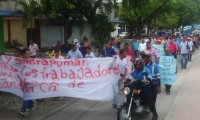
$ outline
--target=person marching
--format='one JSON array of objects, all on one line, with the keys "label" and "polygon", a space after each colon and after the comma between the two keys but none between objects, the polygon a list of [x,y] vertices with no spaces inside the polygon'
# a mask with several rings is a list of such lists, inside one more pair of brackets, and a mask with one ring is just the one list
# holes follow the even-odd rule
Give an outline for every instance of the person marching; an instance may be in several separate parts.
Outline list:
[{"label": "person marching", "polygon": [[[136,58],[134,62],[134,68],[136,68],[132,71],[130,75],[136,80],[138,80],[142,82],[143,82],[143,86],[141,88],[141,92],[147,102],[150,109],[153,114],[152,120],[156,120],[158,119],[158,115],[156,110],[155,103],[153,96],[153,92],[151,83],[152,77],[150,70],[146,67],[145,67],[142,59],[140,58]],[[146,73],[145,75],[143,74]]]},{"label": "person marching", "polygon": [[145,63],[145,67],[146,67],[151,71],[152,77],[151,83],[152,87],[153,95],[154,102],[156,103],[157,94],[161,92],[161,88],[160,75],[159,68],[158,64],[157,64],[152,61],[152,57],[151,53],[147,51],[144,51],[140,53],[140,54],[142,58]]},{"label": "person marching", "polygon": [[[171,48],[167,47],[165,49],[165,54],[162,56],[171,56],[175,58],[170,52],[170,49]],[[167,95],[171,95],[170,94],[171,85],[165,84],[165,90],[167,94]],[[177,67],[176,65],[176,70],[175,74],[178,72]]]}]

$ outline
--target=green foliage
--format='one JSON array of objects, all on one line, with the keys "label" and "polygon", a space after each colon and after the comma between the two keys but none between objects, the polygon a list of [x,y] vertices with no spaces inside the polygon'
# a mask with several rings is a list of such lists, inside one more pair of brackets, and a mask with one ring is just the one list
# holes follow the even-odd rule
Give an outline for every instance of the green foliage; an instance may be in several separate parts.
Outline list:
[{"label": "green foliage", "polygon": [[[14,13],[17,13],[23,15],[23,25],[21,25],[25,28],[27,27],[27,23],[29,22],[33,22],[36,16],[41,15],[41,5],[38,1],[34,0],[25,0],[27,1],[19,0],[12,0],[15,1],[16,5],[16,9],[15,9]],[[19,7],[17,6],[22,7],[21,9],[17,8]]]},{"label": "green foliage", "polygon": [[110,32],[112,32],[116,29],[114,29],[114,25],[108,22],[108,17],[106,15],[102,14],[97,14],[93,20],[92,24],[91,22],[92,31],[92,35],[93,35],[95,39],[95,43],[102,45],[104,44],[105,40],[105,38],[110,36]]},{"label": "green foliage", "polygon": [[17,39],[15,39],[11,41],[11,43],[8,41],[5,42],[4,45],[6,49],[13,49],[17,47],[18,46],[24,46],[20,43],[19,43]]}]

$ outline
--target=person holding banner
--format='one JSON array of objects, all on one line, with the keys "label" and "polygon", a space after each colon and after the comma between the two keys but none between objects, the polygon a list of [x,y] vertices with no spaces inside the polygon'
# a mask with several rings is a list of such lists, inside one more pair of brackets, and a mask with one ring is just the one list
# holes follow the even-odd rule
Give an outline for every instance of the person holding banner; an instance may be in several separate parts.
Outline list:
[{"label": "person holding banner", "polygon": [[[34,107],[33,100],[23,100],[23,102],[21,110],[19,114],[23,115],[24,117],[24,113],[28,110],[30,109],[34,109]],[[23,57],[25,59],[27,59],[32,58],[30,57],[31,53],[29,49],[25,49],[22,51]]]},{"label": "person holding banner", "polygon": [[150,52],[146,51],[140,53],[142,58],[145,63],[145,67],[146,67],[151,71],[152,77],[151,83],[152,87],[153,95],[154,102],[156,103],[157,94],[161,92],[161,88],[160,85],[161,87],[160,76],[159,67],[156,63],[152,62],[152,56]]},{"label": "person holding banner", "polygon": [[126,58],[126,52],[124,50],[120,50],[119,55],[119,57],[115,56],[114,57],[119,63],[120,77],[118,82],[113,85],[114,91],[113,107],[117,107],[118,109],[118,113],[119,113],[121,105],[119,96],[119,92],[121,83],[125,78],[123,78],[127,75],[128,67],[128,62]]},{"label": "person holding banner", "polygon": [[77,51],[77,47],[76,44],[72,44],[72,48],[68,53],[66,59],[72,59],[83,58],[83,57],[82,53],[78,50]]},{"label": "person holding banner", "polygon": [[141,92],[145,99],[148,104],[148,105],[150,109],[153,114],[153,116],[152,120],[157,120],[158,118],[158,116],[155,105],[155,102],[153,98],[153,92],[152,87],[150,81],[152,80],[152,76],[150,70],[146,67],[145,67],[142,59],[140,58],[136,58],[134,62],[134,68],[135,68],[131,73],[130,75],[136,80],[138,80],[142,82],[143,82],[143,86],[141,88]]},{"label": "person holding banner", "polygon": [[[170,52],[170,48],[168,47],[166,47],[165,50],[165,54],[162,56],[173,56],[174,57]],[[170,94],[171,85],[165,84],[165,90],[167,94],[167,95],[171,95]],[[175,75],[178,71],[176,66],[176,70]]]},{"label": "person holding banner", "polygon": [[112,56],[116,55],[116,51],[109,45],[111,44],[106,44],[106,48],[102,50],[102,52],[100,56],[101,57],[114,57]]}]

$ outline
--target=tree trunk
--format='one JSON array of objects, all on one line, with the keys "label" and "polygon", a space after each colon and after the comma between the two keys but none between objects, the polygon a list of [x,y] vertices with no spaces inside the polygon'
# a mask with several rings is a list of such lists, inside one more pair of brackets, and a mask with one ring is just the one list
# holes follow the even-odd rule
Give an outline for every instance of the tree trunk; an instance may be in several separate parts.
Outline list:
[{"label": "tree trunk", "polygon": [[30,36],[30,40],[33,40],[33,35],[32,24],[32,20],[31,22],[31,27],[30,31],[31,29]]},{"label": "tree trunk", "polygon": [[136,28],[137,30],[136,38],[138,39],[141,38],[142,28],[143,30],[143,24],[141,20],[138,20],[138,23]]}]

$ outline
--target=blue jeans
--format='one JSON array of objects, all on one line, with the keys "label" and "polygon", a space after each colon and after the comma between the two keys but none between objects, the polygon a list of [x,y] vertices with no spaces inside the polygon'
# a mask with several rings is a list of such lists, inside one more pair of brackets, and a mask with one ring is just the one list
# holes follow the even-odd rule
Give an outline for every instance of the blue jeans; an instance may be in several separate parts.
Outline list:
[{"label": "blue jeans", "polygon": [[33,100],[23,100],[23,102],[22,106],[21,111],[25,112],[27,108],[33,108],[34,107],[33,104]]},{"label": "blue jeans", "polygon": [[188,61],[191,61],[192,57],[192,52],[194,51],[190,50],[190,54],[188,54]]},{"label": "blue jeans", "polygon": [[134,54],[137,59],[138,56],[138,50],[134,50]]},{"label": "blue jeans", "polygon": [[181,53],[181,66],[185,68],[186,68],[188,61],[188,53]]},{"label": "blue jeans", "polygon": [[117,105],[117,108],[120,108],[121,106],[119,95],[120,84],[121,84],[119,81],[117,84],[116,82],[113,86],[114,90],[114,97],[113,104]]}]

